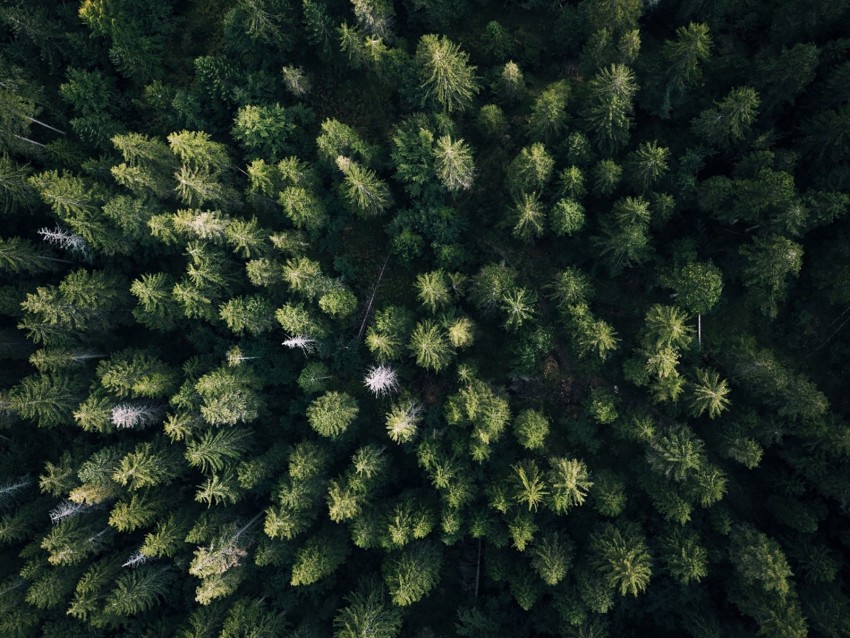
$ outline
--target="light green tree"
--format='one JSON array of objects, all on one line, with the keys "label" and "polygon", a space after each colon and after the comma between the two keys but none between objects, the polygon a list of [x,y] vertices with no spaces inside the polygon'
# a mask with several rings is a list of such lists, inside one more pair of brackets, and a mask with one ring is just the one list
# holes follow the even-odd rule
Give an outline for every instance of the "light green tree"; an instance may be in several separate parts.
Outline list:
[{"label": "light green tree", "polygon": [[644,591],[648,585],[652,574],[652,558],[647,547],[645,538],[636,524],[628,523],[620,527],[607,522],[598,531],[591,535],[590,543],[593,554],[591,560],[595,568],[602,572],[610,587],[616,589],[623,596],[629,594],[636,596]]},{"label": "light green tree", "polygon": [[357,417],[359,410],[356,400],[346,393],[335,391],[328,391],[311,402],[307,409],[307,418],[310,425],[320,435],[330,438],[338,438],[348,429]]},{"label": "light green tree", "polygon": [[420,78],[420,88],[422,92],[422,103],[434,102],[444,111],[451,112],[468,108],[479,89],[475,74],[475,67],[468,64],[468,55],[461,50],[459,46],[444,36],[429,34],[422,36],[417,46],[415,60]]}]

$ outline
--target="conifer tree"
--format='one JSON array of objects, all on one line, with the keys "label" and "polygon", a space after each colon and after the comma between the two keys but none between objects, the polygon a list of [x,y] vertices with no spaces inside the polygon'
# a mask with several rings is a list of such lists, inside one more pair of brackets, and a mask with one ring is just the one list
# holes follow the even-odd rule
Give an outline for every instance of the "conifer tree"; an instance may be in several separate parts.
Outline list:
[{"label": "conifer tree", "polygon": [[442,564],[442,554],[438,546],[430,542],[424,541],[418,541],[388,556],[384,562],[382,570],[389,594],[394,604],[402,607],[410,605],[420,600],[435,587]]},{"label": "conifer tree", "polygon": [[633,100],[638,89],[634,73],[624,65],[613,64],[609,67],[600,71],[588,82],[588,92],[587,103],[583,114],[589,129],[596,132],[596,144],[603,152],[614,153],[627,143],[632,122]]},{"label": "conifer tree", "polygon": [[475,67],[468,64],[468,54],[464,53],[457,45],[447,38],[430,34],[422,36],[417,46],[415,59],[416,67],[419,71],[423,105],[429,102],[435,102],[440,108],[449,113],[456,110],[466,110],[479,89],[475,75]]}]

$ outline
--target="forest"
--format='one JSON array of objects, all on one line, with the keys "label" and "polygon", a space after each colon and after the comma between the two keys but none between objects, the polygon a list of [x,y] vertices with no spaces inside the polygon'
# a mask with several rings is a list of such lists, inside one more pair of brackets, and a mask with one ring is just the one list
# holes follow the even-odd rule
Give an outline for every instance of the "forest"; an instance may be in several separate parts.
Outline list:
[{"label": "forest", "polygon": [[4,638],[645,638],[849,638],[850,622],[850,0],[0,0],[0,635]]}]

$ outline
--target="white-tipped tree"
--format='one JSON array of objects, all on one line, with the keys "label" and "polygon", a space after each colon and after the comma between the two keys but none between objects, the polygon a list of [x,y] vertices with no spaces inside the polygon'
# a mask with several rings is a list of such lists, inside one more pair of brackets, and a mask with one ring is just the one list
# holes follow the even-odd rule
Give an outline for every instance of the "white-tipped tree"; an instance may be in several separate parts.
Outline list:
[{"label": "white-tipped tree", "polygon": [[364,385],[377,397],[388,395],[397,392],[399,388],[398,380],[396,371],[392,367],[385,365],[380,365],[371,367],[364,379]]},{"label": "white-tipped tree", "polygon": [[162,409],[156,405],[144,403],[133,404],[129,403],[116,405],[111,411],[111,421],[118,429],[142,429],[151,425],[159,421],[163,415]]}]

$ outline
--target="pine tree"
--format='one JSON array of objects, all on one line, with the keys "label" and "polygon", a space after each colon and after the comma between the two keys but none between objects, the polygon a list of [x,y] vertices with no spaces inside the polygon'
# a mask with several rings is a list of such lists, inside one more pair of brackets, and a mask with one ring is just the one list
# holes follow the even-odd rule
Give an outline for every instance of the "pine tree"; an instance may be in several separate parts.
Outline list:
[{"label": "pine tree", "polygon": [[746,261],[741,273],[745,284],[750,288],[753,302],[762,313],[771,318],[777,316],[779,303],[783,300],[786,293],[788,276],[797,277],[802,266],[803,248],[798,244],[778,234],[766,237],[754,237],[751,244],[743,246],[739,251]]},{"label": "pine tree", "polygon": [[410,350],[416,358],[417,365],[438,372],[448,365],[453,355],[447,336],[440,326],[431,321],[427,320],[417,324],[411,335],[409,345]]},{"label": "pine tree", "polygon": [[549,493],[540,468],[533,459],[526,459],[513,466],[514,474],[513,478],[515,486],[514,499],[518,504],[527,506],[530,511],[536,511],[544,502]]},{"label": "pine tree", "polygon": [[422,92],[422,103],[435,102],[443,110],[450,113],[456,110],[466,110],[479,89],[475,76],[475,67],[468,64],[468,54],[464,53],[455,43],[445,37],[429,34],[421,37],[417,46],[415,59],[420,78],[420,88]]},{"label": "pine tree", "polygon": [[634,73],[624,65],[613,64],[608,68],[599,71],[588,83],[588,94],[583,115],[589,129],[596,132],[596,144],[604,152],[612,153],[618,150],[628,142],[630,129],[633,123],[631,116],[633,109],[633,100],[638,89]]},{"label": "pine tree", "polygon": [[233,462],[240,460],[246,451],[250,448],[252,435],[251,431],[243,429],[228,429],[224,430],[208,430],[202,433],[198,438],[191,440],[187,443],[185,456],[190,466],[198,468],[205,472],[220,471]]},{"label": "pine tree", "polygon": [[400,633],[402,626],[402,615],[401,611],[390,606],[383,585],[369,580],[363,580],[358,586],[346,599],[347,604],[337,610],[334,619],[334,638],[360,638],[366,634],[375,638],[396,638]]},{"label": "pine tree", "polygon": [[355,420],[359,412],[356,400],[348,394],[336,391],[329,391],[312,401],[307,410],[307,419],[313,429],[321,435],[330,438],[338,438],[348,429]]},{"label": "pine tree", "polygon": [[184,470],[179,453],[158,438],[152,442],[146,441],[138,444],[132,451],[125,454],[115,466],[110,478],[116,483],[122,486],[126,486],[131,490],[135,490],[172,483]]},{"label": "pine tree", "polygon": [[554,458],[550,460],[550,468],[546,476],[546,481],[551,488],[548,505],[557,514],[565,513],[574,507],[582,505],[586,499],[588,492],[593,485],[589,472],[585,463],[577,459]]},{"label": "pine tree", "polygon": [[713,370],[697,369],[695,373],[696,379],[693,390],[693,397],[691,403],[692,413],[697,417],[707,411],[710,418],[714,419],[728,408],[730,401],[727,397],[729,390],[727,382],[719,377],[718,373]]},{"label": "pine tree", "polygon": [[65,374],[42,374],[26,377],[9,393],[9,406],[23,417],[35,421],[39,427],[53,428],[70,422],[73,409],[80,399],[81,379]]},{"label": "pine tree", "polygon": [[343,564],[349,551],[347,539],[339,530],[335,529],[330,532],[320,532],[308,539],[304,545],[297,552],[292,570],[292,575],[290,583],[293,586],[303,586],[310,585],[329,576],[339,567]]},{"label": "pine tree", "polygon": [[630,594],[635,597],[646,589],[652,574],[652,559],[640,528],[631,522],[620,527],[607,523],[591,536],[590,542],[593,553],[592,564],[603,573],[610,587],[617,589],[621,595]]},{"label": "pine tree", "polygon": [[658,146],[656,141],[642,143],[629,157],[626,163],[626,168],[629,179],[635,189],[642,192],[647,190],[664,175],[668,168],[670,152],[668,148]]},{"label": "pine tree", "polygon": [[676,528],[662,543],[662,551],[661,556],[666,568],[677,581],[684,585],[694,581],[698,582],[707,576],[708,553],[700,544],[698,536],[692,532],[682,528]]},{"label": "pine tree", "polygon": [[757,117],[760,104],[760,99],[758,93],[750,87],[738,87],[733,90],[713,108],[704,110],[692,123],[693,132],[708,143],[717,146],[724,148],[742,140]]},{"label": "pine tree", "polygon": [[434,148],[434,164],[437,177],[446,189],[451,192],[469,190],[472,186],[474,180],[475,170],[472,151],[468,145],[462,139],[452,140],[451,136],[447,135],[437,139]]},{"label": "pine tree", "polygon": [[119,277],[99,271],[92,272],[80,269],[67,274],[58,286],[38,287],[34,293],[29,293],[21,306],[26,313],[20,325],[26,329],[35,343],[58,344],[68,343],[88,334],[102,333],[110,329],[127,306],[127,301],[123,283]]},{"label": "pine tree", "polygon": [[526,409],[519,413],[514,421],[513,426],[515,435],[520,444],[527,449],[532,450],[543,448],[550,429],[549,421],[544,414],[536,410]]},{"label": "pine tree", "polygon": [[203,418],[212,425],[232,425],[243,422],[249,422],[256,419],[263,404],[255,391],[256,381],[250,373],[245,370],[221,367],[203,376],[196,382],[195,387],[203,402],[200,408]]},{"label": "pine tree", "polygon": [[574,546],[570,539],[561,535],[556,531],[535,540],[530,549],[532,566],[541,579],[549,586],[555,586],[566,577],[571,565],[574,553]]},{"label": "pine tree", "polygon": [[55,268],[62,261],[40,253],[32,243],[17,237],[7,238],[0,238],[0,269],[8,272],[34,274],[51,270]]},{"label": "pine tree", "polygon": [[358,215],[365,218],[381,215],[392,202],[392,198],[386,184],[370,169],[362,167],[345,156],[339,155],[336,161],[338,167],[345,176],[343,187],[343,194],[347,203],[351,206]]},{"label": "pine tree", "polygon": [[438,546],[428,541],[419,541],[388,555],[384,561],[382,569],[389,594],[394,604],[404,607],[419,601],[436,586],[442,564],[442,552]]},{"label": "pine tree", "polygon": [[432,313],[436,312],[439,308],[447,304],[450,300],[450,291],[448,278],[443,270],[431,271],[433,272],[422,273],[417,277],[416,286],[418,292],[417,296],[422,304]]},{"label": "pine tree", "polygon": [[537,96],[533,105],[529,121],[529,129],[533,137],[537,139],[550,140],[563,131],[565,127],[567,118],[566,108],[568,99],[570,95],[570,85],[565,81],[561,80],[551,84]]},{"label": "pine tree", "polygon": [[542,143],[536,143],[528,147],[523,148],[520,152],[512,161],[507,171],[508,188],[516,197],[523,193],[541,193],[551,178],[554,167],[554,160]]}]

